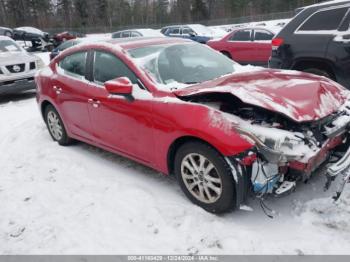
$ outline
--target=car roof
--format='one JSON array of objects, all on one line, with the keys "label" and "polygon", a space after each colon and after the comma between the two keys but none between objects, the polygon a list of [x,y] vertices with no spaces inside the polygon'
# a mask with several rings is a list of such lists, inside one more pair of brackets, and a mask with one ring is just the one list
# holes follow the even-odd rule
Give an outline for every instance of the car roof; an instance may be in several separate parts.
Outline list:
[{"label": "car roof", "polygon": [[345,4],[350,3],[350,1],[348,0],[330,0],[332,1],[327,1],[316,4],[310,5],[305,7],[305,8],[316,7],[325,7],[332,6],[341,5]]},{"label": "car roof", "polygon": [[127,50],[135,49],[150,46],[156,45],[173,44],[190,43],[194,43],[193,41],[185,39],[177,38],[155,37],[144,37],[140,38],[129,38],[111,39],[106,41],[102,41],[98,44],[104,43],[103,42],[121,47],[122,49]]},{"label": "car roof", "polygon": [[275,33],[273,29],[267,27],[261,26],[246,26],[248,27],[234,28],[235,29],[231,32],[235,31],[246,30],[263,30],[268,31],[272,33]]},{"label": "car roof", "polygon": [[350,1],[348,0],[330,0],[332,1],[327,1],[316,4],[305,6],[298,8],[295,11],[296,14],[298,14],[305,10],[317,10],[329,7],[347,5],[345,4],[350,4]]}]

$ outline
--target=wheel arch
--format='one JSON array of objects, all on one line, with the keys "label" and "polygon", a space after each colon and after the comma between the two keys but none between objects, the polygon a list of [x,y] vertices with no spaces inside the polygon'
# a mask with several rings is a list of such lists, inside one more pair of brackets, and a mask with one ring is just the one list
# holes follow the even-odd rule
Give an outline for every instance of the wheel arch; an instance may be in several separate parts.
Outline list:
[{"label": "wheel arch", "polygon": [[299,58],[294,61],[294,62],[291,68],[291,69],[296,70],[302,71],[302,70],[310,68],[314,68],[327,71],[329,73],[330,73],[333,79],[336,80],[337,77],[336,77],[334,65],[331,61],[327,59],[309,58]]},{"label": "wheel arch", "polygon": [[55,107],[50,101],[46,100],[42,101],[42,102],[40,106],[40,111],[43,119],[45,120],[45,115],[44,115],[46,107],[50,105],[54,107]]},{"label": "wheel arch", "polygon": [[230,58],[231,60],[232,58],[232,56],[230,52],[225,50],[222,50],[219,52],[226,56]]},{"label": "wheel arch", "polygon": [[[216,151],[225,158],[225,160],[231,168],[235,161],[229,157],[225,157],[220,151],[220,150],[210,143],[198,137],[192,136],[183,136],[176,139],[171,145],[168,152],[167,158],[168,170],[170,175],[174,175],[175,162],[175,158],[177,150],[183,145],[189,142],[199,142],[204,144],[210,147]],[[235,209],[239,208],[241,204],[245,201],[248,195],[248,189],[249,185],[248,178],[247,174],[241,168],[241,174],[234,178],[234,194],[236,201],[234,208]],[[235,170],[239,173],[239,168]]]},{"label": "wheel arch", "polygon": [[169,174],[173,174],[174,170],[174,162],[177,150],[183,145],[189,142],[191,142],[195,141],[203,143],[211,147],[221,154],[220,150],[219,150],[214,146],[212,144],[201,138],[189,135],[188,135],[177,138],[172,144],[171,144],[168,150],[167,157],[167,162],[168,172]]}]

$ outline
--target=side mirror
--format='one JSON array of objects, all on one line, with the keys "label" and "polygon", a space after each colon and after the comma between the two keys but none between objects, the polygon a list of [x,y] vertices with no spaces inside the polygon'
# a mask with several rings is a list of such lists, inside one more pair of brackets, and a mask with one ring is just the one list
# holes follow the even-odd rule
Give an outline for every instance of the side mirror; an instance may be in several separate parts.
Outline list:
[{"label": "side mirror", "polygon": [[106,89],[110,94],[117,95],[121,95],[130,96],[132,93],[133,85],[128,77],[121,77],[105,82],[105,84],[104,85]]},{"label": "side mirror", "polygon": [[191,37],[196,37],[196,34],[194,32],[190,32],[189,35]]}]

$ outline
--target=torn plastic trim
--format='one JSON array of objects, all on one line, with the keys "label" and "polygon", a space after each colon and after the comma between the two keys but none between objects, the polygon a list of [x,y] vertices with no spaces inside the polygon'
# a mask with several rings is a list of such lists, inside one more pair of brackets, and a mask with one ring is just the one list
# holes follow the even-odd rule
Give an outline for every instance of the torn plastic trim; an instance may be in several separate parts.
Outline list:
[{"label": "torn plastic trim", "polygon": [[329,175],[334,177],[346,171],[346,170],[350,169],[350,147],[348,150],[340,160],[336,163],[329,167],[327,171]]},{"label": "torn plastic trim", "polygon": [[229,166],[235,183],[235,197],[236,201],[235,206],[236,209],[239,209],[241,205],[245,202],[248,192],[248,181],[247,183],[248,178],[247,175],[240,164],[232,157],[224,157],[225,160]]}]

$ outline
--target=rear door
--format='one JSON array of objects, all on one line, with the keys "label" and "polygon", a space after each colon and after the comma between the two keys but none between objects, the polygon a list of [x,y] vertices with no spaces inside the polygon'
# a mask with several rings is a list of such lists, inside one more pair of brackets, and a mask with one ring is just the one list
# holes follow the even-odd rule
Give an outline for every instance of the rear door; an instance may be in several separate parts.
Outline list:
[{"label": "rear door", "polygon": [[243,64],[247,64],[253,62],[255,59],[255,48],[253,40],[252,31],[251,29],[244,29],[234,32],[233,34],[227,41],[227,46],[233,60],[239,63]]},{"label": "rear door", "polygon": [[331,60],[336,61],[335,66],[336,73],[337,77],[337,81],[348,88],[350,88],[350,12],[349,10],[347,16],[344,20],[338,31],[334,37],[332,41],[330,41],[327,52],[327,57]]},{"label": "rear door", "polygon": [[273,40],[274,34],[273,33],[267,30],[261,29],[254,29],[254,36],[255,56],[255,64],[267,65],[272,53],[272,38]]},{"label": "rear door", "polygon": [[74,53],[64,58],[57,64],[57,71],[53,81],[54,85],[52,87],[55,95],[54,99],[65,122],[71,132],[75,135],[89,140],[93,140],[92,129],[88,112],[88,100],[91,96],[91,89],[87,80],[86,81],[87,67],[87,62],[88,52],[84,51]]}]

